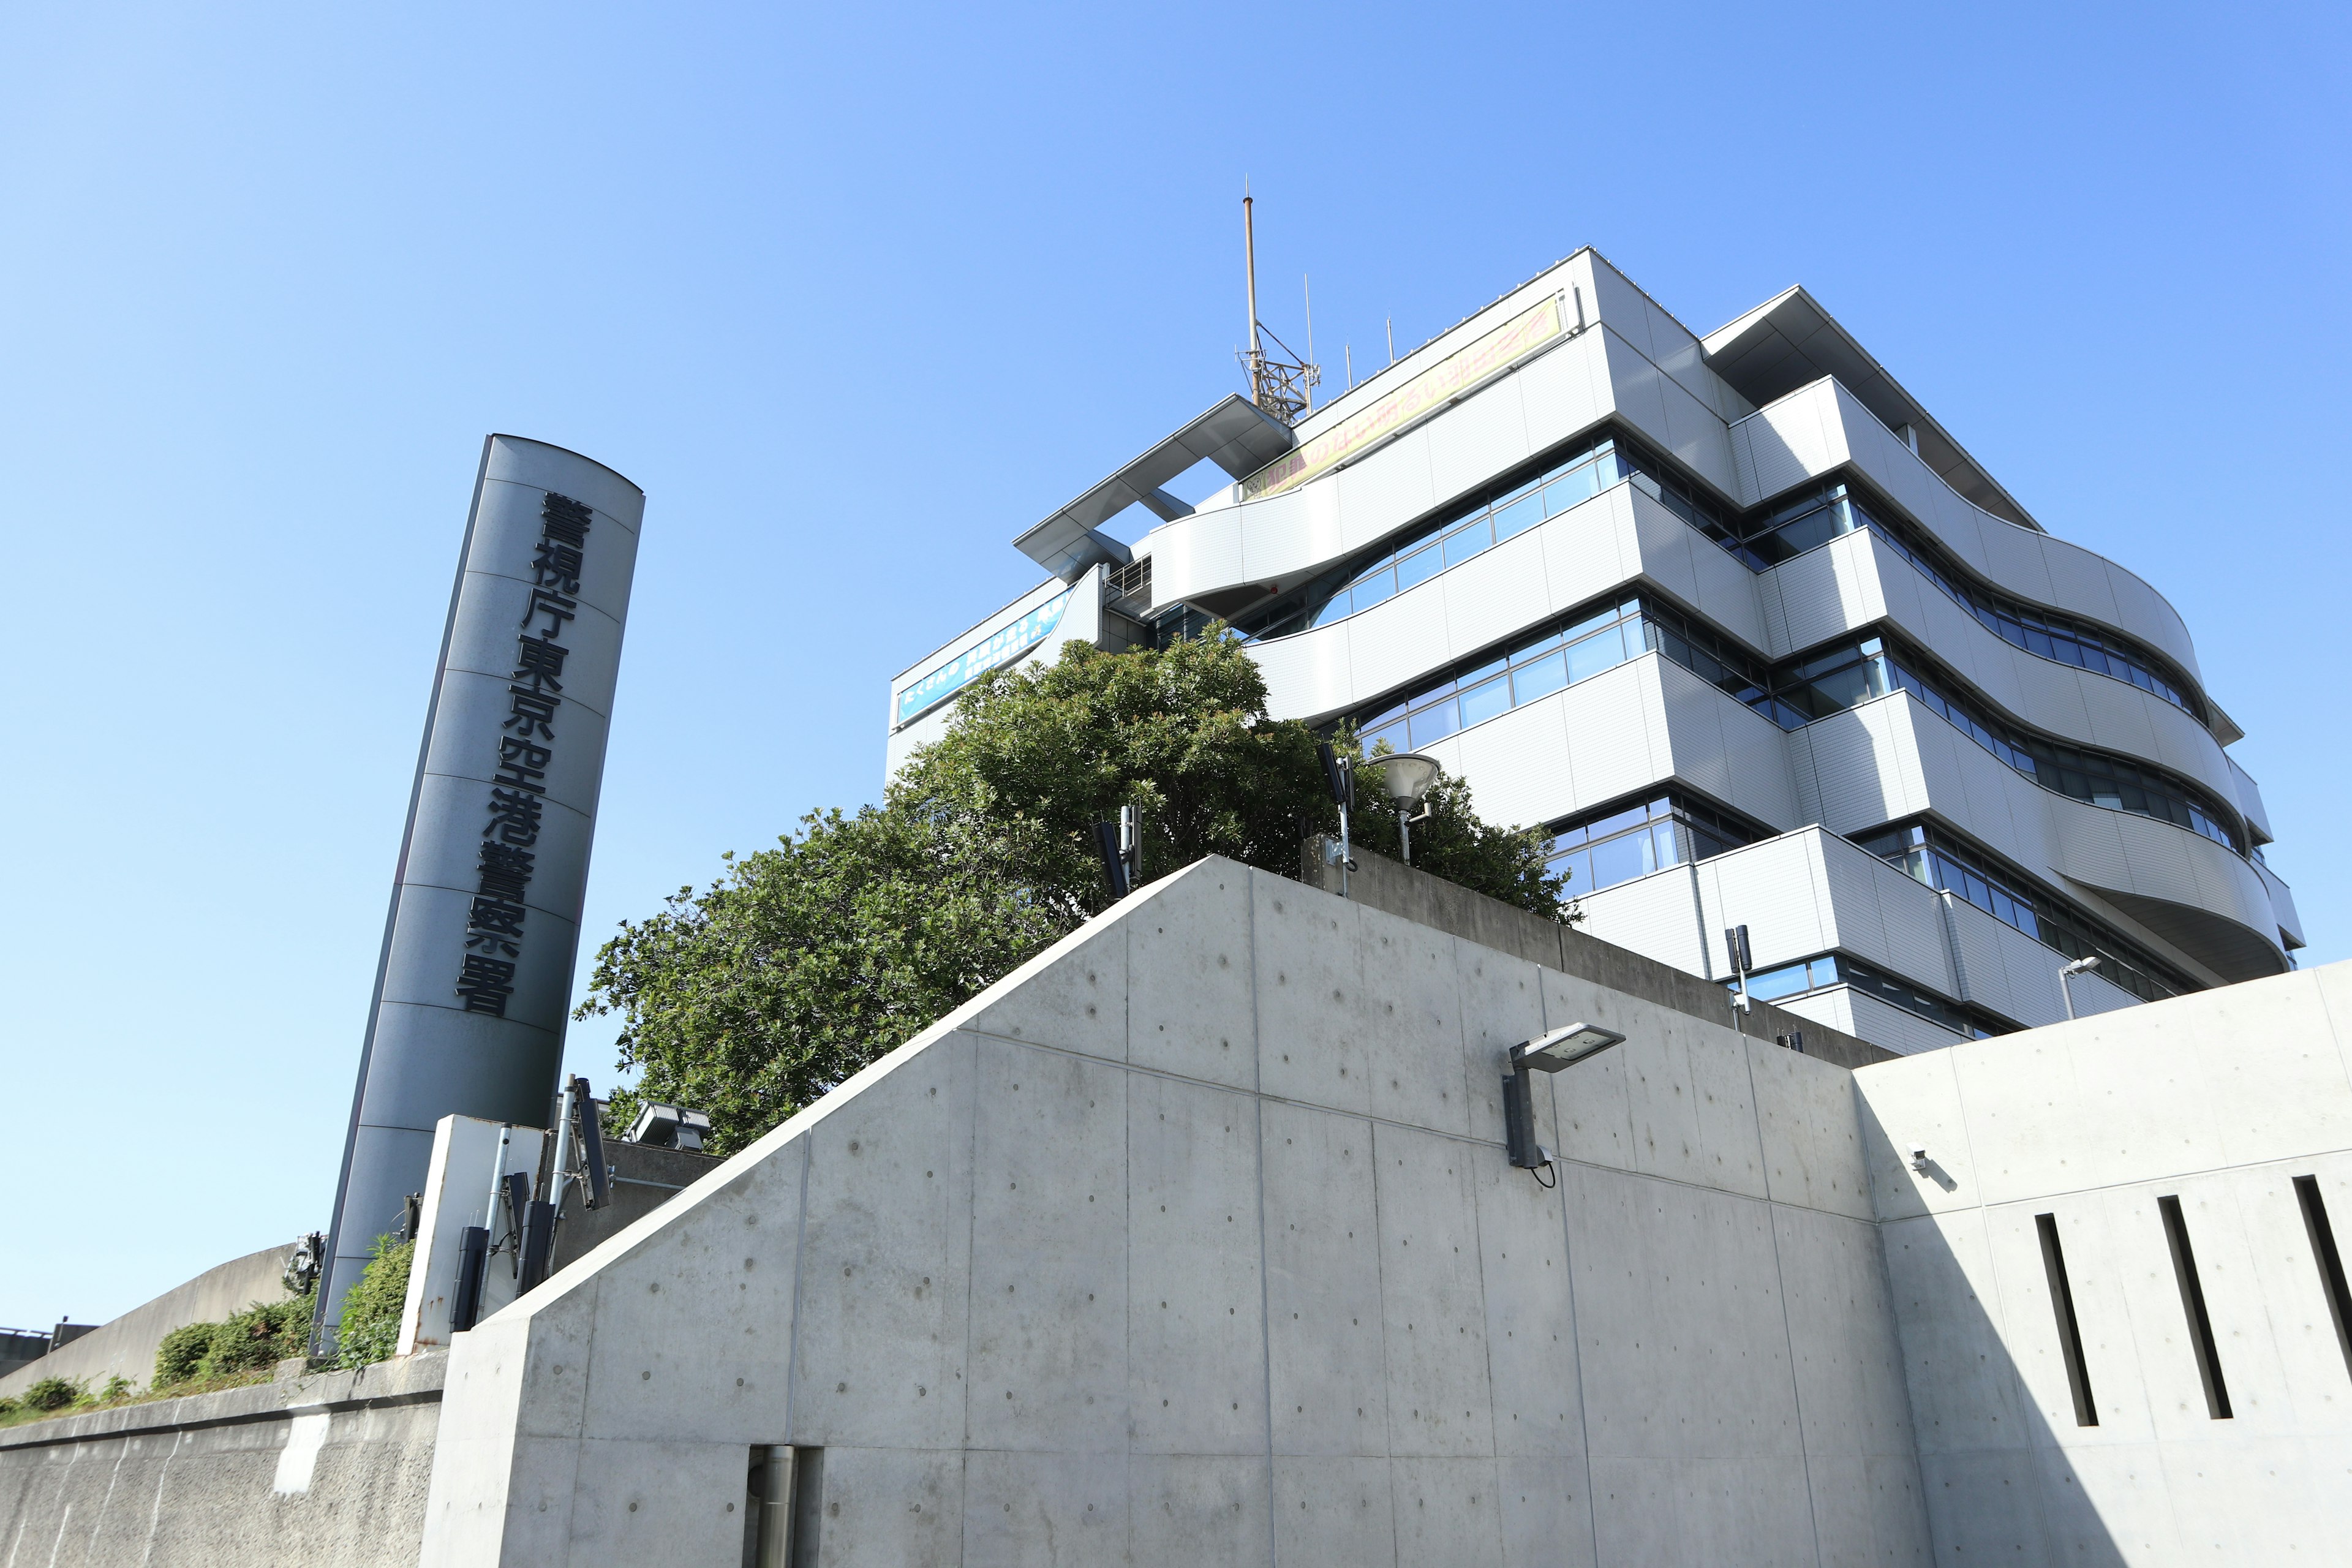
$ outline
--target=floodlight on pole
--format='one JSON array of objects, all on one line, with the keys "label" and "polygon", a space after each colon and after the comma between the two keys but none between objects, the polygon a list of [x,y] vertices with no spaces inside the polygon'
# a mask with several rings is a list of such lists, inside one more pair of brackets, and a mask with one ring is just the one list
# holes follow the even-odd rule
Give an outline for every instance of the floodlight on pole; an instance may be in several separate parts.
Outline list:
[{"label": "floodlight on pole", "polygon": [[1415,811],[1443,773],[1437,760],[1420,753],[1402,753],[1368,759],[1365,767],[1378,770],[1383,791],[1399,817],[1402,860],[1410,865],[1410,823],[1430,815],[1425,806],[1416,816]]},{"label": "floodlight on pole", "polygon": [[2100,967],[2101,958],[2094,955],[2073,961],[2062,967],[2059,973],[2062,994],[2068,1021],[2074,1021],[2077,1016],[2072,996],[2071,986],[2072,978],[2077,975],[2093,973]]}]

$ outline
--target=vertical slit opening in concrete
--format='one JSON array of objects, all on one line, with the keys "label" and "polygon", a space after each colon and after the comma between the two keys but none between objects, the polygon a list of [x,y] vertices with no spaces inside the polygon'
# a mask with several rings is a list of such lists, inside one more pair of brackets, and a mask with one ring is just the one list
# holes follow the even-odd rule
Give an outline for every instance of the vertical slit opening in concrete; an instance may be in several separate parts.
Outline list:
[{"label": "vertical slit opening in concrete", "polygon": [[2094,1427],[2099,1424],[2091,1391],[2075,1310],[2053,1213],[2034,1216],[2063,1356],[2078,1426]]},{"label": "vertical slit opening in concrete", "polygon": [[2315,1175],[2294,1176],[2294,1184],[2314,1252],[2336,1333],[2348,1373],[2352,1373],[2352,1289],[2347,1289],[2347,1275]]},{"label": "vertical slit opening in concrete", "polygon": [[822,1503],[823,1448],[760,1444],[750,1449],[746,1490],[747,1501],[742,1560],[743,1568],[813,1568],[818,1561],[818,1540]]},{"label": "vertical slit opening in concrete", "polygon": [[2211,1325],[2181,1206],[2178,1195],[2164,1195],[2158,1200],[2198,1369],[2211,1419],[2230,1419],[2232,1414]]}]

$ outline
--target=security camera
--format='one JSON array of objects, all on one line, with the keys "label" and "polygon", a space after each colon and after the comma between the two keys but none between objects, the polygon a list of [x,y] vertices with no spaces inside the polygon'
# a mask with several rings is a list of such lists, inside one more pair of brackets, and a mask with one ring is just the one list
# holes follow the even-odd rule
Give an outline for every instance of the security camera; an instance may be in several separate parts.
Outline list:
[{"label": "security camera", "polygon": [[1927,1173],[1929,1163],[1927,1150],[1923,1148],[1915,1148],[1911,1152],[1911,1167],[1916,1173],[1923,1174]]}]

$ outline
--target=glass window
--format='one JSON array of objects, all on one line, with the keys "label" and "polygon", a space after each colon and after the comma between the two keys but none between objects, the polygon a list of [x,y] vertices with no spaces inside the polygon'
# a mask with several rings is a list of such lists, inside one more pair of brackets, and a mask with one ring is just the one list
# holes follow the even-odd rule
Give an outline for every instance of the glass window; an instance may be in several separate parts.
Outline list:
[{"label": "glass window", "polygon": [[1414,714],[1411,721],[1412,750],[1419,751],[1455,732],[1460,728],[1456,700],[1450,700]]},{"label": "glass window", "polygon": [[1651,835],[1646,829],[1594,844],[1591,851],[1594,888],[1606,888],[1658,869]]},{"label": "glass window", "polygon": [[1588,461],[1552,479],[1543,490],[1543,509],[1547,516],[1555,515],[1597,494],[1600,488],[1601,464]]},{"label": "glass window", "polygon": [[1360,611],[1385,600],[1396,592],[1395,574],[1391,570],[1384,570],[1356,584],[1351,592],[1353,610]]},{"label": "glass window", "polygon": [[1474,523],[1449,535],[1444,542],[1445,564],[1450,567],[1481,552],[1492,543],[1491,527],[1487,519],[1482,517]]},{"label": "glass window", "polygon": [[1803,993],[1814,988],[1807,964],[1801,963],[1773,970],[1750,973],[1747,978],[1747,991],[1756,999],[1772,1001]]},{"label": "glass window", "polygon": [[1556,651],[1530,662],[1514,665],[1512,677],[1515,702],[1524,703],[1563,688],[1569,684],[1563,653]]},{"label": "glass window", "polygon": [[1498,678],[1480,686],[1465,689],[1459,700],[1462,723],[1465,727],[1481,722],[1508,710],[1512,706],[1511,684],[1507,679]]},{"label": "glass window", "polygon": [[1613,626],[1608,630],[1571,644],[1567,647],[1568,679],[1571,683],[1590,678],[1625,661],[1623,628]]},{"label": "glass window", "polygon": [[1505,507],[1498,507],[1494,515],[1495,536],[1498,542],[1544,520],[1543,503],[1541,495],[1530,494]]},{"label": "glass window", "polygon": [[1419,584],[1442,570],[1444,563],[1441,548],[1433,543],[1401,559],[1394,570],[1401,590]]}]

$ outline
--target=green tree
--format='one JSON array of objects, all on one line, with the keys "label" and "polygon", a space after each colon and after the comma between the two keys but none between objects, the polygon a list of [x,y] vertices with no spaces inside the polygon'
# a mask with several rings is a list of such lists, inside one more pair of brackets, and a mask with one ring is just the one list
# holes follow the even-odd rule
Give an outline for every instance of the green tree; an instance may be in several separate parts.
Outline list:
[{"label": "green tree", "polygon": [[[731,1153],[1004,974],[1109,903],[1092,825],[1131,805],[1139,808],[1147,882],[1213,854],[1295,878],[1304,834],[1337,826],[1311,730],[1270,717],[1263,675],[1236,638],[1221,633],[1160,650],[1109,654],[1074,642],[1052,663],[990,674],[966,690],[942,739],[918,752],[892,782],[882,806],[811,816],[773,848],[735,858],[705,892],[684,888],[646,921],[626,923],[600,951],[581,1016],[620,1014],[620,1067],[643,1070],[636,1092],[614,1097],[617,1118],[642,1098],[690,1104],[712,1116],[712,1150]],[[1544,874],[1540,836],[1494,828],[1475,817],[1466,784],[1448,780],[1431,794],[1432,817],[1413,826],[1415,864],[1538,913],[1557,915],[1559,882]],[[1367,847],[1382,845],[1379,808],[1366,808]]]}]

